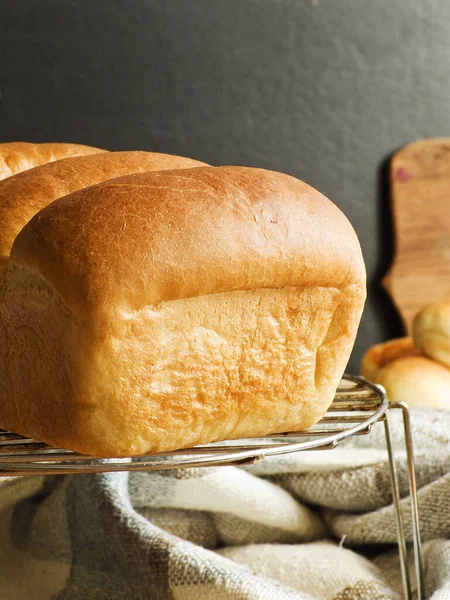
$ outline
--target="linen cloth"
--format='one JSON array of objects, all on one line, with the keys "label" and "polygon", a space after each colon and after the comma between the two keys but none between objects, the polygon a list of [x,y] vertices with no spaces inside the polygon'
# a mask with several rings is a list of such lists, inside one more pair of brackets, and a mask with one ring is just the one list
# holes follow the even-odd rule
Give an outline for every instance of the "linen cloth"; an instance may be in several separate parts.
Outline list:
[{"label": "linen cloth", "polygon": [[[392,600],[403,597],[396,542],[397,537],[383,424],[377,424],[371,434],[344,441],[336,450],[307,452],[269,459],[249,467],[219,467],[170,471],[0,479],[0,599],[5,600],[173,600],[313,600]],[[433,600],[450,600],[450,413],[416,409],[412,414],[427,596]],[[390,415],[402,496],[408,493],[408,479],[400,414]],[[409,499],[403,497],[402,508],[409,541],[411,520]]]}]

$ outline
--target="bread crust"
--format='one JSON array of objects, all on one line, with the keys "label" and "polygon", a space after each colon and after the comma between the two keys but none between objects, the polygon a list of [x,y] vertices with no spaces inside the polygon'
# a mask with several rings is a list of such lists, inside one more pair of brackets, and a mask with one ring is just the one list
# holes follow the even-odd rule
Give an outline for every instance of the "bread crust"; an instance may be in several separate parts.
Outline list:
[{"label": "bread crust", "polygon": [[415,346],[412,337],[404,337],[394,339],[375,345],[368,350],[364,355],[361,362],[361,372],[363,377],[369,381],[377,382],[377,376],[380,370],[387,365],[397,359],[412,356],[420,356],[422,352]]},{"label": "bread crust", "polygon": [[377,376],[377,382],[385,388],[389,399],[398,402],[405,402],[411,407],[419,407],[450,410],[450,370],[439,363],[422,356],[411,356],[397,359],[380,370]]},{"label": "bread crust", "polygon": [[55,200],[76,191],[120,176],[150,171],[204,166],[205,163],[188,158],[159,153],[135,151],[133,152],[113,152],[62,159],[23,172],[0,182],[0,222],[2,226],[0,232],[0,269],[9,256],[14,239],[20,231],[35,214]]},{"label": "bread crust", "polygon": [[357,236],[343,213],[320,193],[304,183],[290,176],[260,169],[237,167],[202,167],[193,169],[152,172],[117,178],[61,198],[37,214],[17,236],[11,252],[12,264],[27,268],[55,287],[66,305],[83,318],[108,321],[117,310],[133,312],[155,303],[225,291],[271,287],[325,286],[341,289],[353,284],[365,287],[365,269]]},{"label": "bread crust", "polygon": [[10,377],[0,377],[0,425],[44,441],[96,456],[123,456],[170,450],[231,437],[245,437],[310,426],[326,412],[350,356],[365,298],[365,269],[357,237],[344,215],[317,191],[292,177],[267,171],[237,167],[202,167],[191,169],[140,174],[114,179],[58,199],[31,219],[14,241],[6,276],[5,299],[0,308],[0,335],[4,336]]},{"label": "bread crust", "polygon": [[40,143],[40,144],[25,142],[12,142],[0,144],[0,180],[13,176],[23,171],[51,162],[70,157],[86,155],[91,155],[105,152],[105,150],[79,144],[59,143]]},{"label": "bread crust", "polygon": [[363,357],[361,364],[362,375],[368,380],[381,385],[385,388],[389,399],[394,402],[405,402],[412,407],[424,407],[450,410],[450,370],[443,365],[422,355],[421,350],[416,347],[411,337],[403,337],[378,344],[369,349]]}]

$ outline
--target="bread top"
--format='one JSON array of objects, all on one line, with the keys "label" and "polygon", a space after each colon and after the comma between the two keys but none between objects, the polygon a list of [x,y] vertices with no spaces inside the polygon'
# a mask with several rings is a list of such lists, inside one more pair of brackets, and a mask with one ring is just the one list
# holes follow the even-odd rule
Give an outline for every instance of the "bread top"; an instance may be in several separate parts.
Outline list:
[{"label": "bread top", "polygon": [[27,222],[39,211],[55,200],[81,189],[110,179],[129,174],[158,170],[195,167],[206,164],[187,158],[158,153],[142,152],[110,152],[61,160],[28,170],[0,182],[0,222],[2,226],[0,230],[0,267],[8,258],[14,239]]},{"label": "bread top", "polygon": [[390,402],[405,402],[411,407],[423,407],[450,410],[450,370],[437,362],[422,356],[406,356],[390,363],[380,370],[377,376],[376,382],[385,388]]},{"label": "bread top", "polygon": [[95,154],[105,152],[104,150],[88,146],[76,144],[58,143],[43,143],[39,144],[24,142],[12,142],[0,144],[0,180],[4,179],[26,170],[51,162],[69,157]]},{"label": "bread top", "polygon": [[343,213],[320,193],[301,181],[287,175],[260,169],[239,167],[206,167],[184,170],[160,171],[117,178],[72,194],[54,202],[35,216],[22,230],[14,242],[11,254],[11,268],[24,267],[49,283],[69,308],[85,322],[110,324],[120,311],[125,318],[147,306],[178,299],[226,291],[293,286],[323,286],[343,289],[353,285],[353,293],[365,297],[365,269],[357,236]]}]

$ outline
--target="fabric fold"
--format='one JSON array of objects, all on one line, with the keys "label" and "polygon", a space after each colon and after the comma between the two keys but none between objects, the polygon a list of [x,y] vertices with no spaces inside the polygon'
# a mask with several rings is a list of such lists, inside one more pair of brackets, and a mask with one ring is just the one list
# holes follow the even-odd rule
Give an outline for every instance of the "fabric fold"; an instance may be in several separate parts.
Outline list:
[{"label": "fabric fold", "polygon": [[[402,587],[396,542],[397,537],[383,424],[376,425],[371,434],[347,440],[333,451],[308,452],[271,458],[250,467],[217,467],[167,471],[0,479],[0,597],[4,600],[124,600],[133,599],[190,600],[317,599],[340,600],[401,599]],[[426,582],[428,599],[442,600],[450,595],[450,414],[416,409],[412,414]],[[402,442],[403,425],[397,413],[390,418],[400,484],[402,513],[409,542],[411,522],[406,458]]]}]

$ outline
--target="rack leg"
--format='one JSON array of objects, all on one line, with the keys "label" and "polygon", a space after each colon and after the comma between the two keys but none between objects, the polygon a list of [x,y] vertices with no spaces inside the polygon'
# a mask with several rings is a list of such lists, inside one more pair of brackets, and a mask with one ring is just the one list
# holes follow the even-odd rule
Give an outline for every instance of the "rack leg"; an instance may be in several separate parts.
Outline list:
[{"label": "rack leg", "polygon": [[389,414],[386,412],[384,424],[389,463],[390,468],[391,484],[393,495],[393,502],[395,510],[398,544],[399,555],[401,572],[405,599],[411,600],[411,585],[407,561],[407,554],[406,541],[401,513],[400,502],[400,496],[397,471],[389,423]]},{"label": "rack leg", "polygon": [[398,402],[389,404],[389,408],[396,408],[402,411],[409,475],[409,487],[411,503],[412,529],[414,553],[414,563],[417,585],[417,600],[425,600],[425,586],[423,566],[422,547],[421,543],[419,513],[416,481],[415,474],[413,445],[409,407],[404,402]]}]

